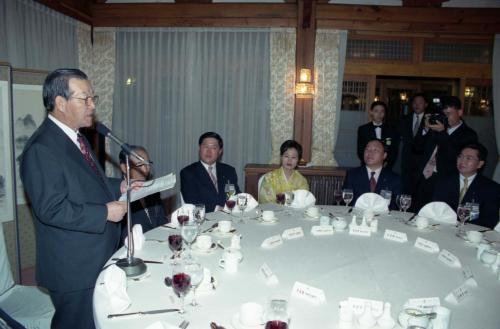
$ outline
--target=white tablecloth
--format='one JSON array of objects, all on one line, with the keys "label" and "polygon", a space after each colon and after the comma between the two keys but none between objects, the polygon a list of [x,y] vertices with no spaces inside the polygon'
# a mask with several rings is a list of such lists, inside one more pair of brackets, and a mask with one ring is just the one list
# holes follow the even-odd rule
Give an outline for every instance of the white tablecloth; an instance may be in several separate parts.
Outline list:
[{"label": "white tablecloth", "polygon": [[[378,217],[379,221],[378,232],[370,237],[349,236],[348,231],[337,232],[332,236],[312,236],[310,232],[311,226],[318,225],[319,220],[306,219],[303,209],[275,212],[280,221],[275,224],[264,224],[251,220],[244,224],[233,223],[242,237],[241,244],[244,257],[237,274],[227,274],[217,265],[222,253],[221,248],[209,255],[194,254],[210,270],[218,282],[217,290],[197,293],[198,307],[187,305],[185,318],[191,322],[190,328],[208,328],[211,321],[228,328],[234,328],[232,319],[242,303],[253,301],[265,305],[269,297],[276,292],[290,294],[295,280],[324,290],[327,302],[318,305],[293,297],[288,301],[291,312],[291,329],[324,328],[337,328],[339,301],[353,297],[381,300],[392,304],[392,314],[395,319],[408,298],[439,297],[442,304],[452,310],[450,329],[500,329],[500,282],[491,270],[476,260],[476,249],[467,242],[455,236],[455,227],[441,224],[436,230],[421,230],[397,221],[398,212]],[[133,303],[126,312],[151,310],[178,306],[178,300],[170,288],[164,285],[164,276],[171,276],[168,259],[163,265],[148,264],[149,277],[141,281],[128,281],[128,293]],[[182,319],[180,315],[172,313],[145,316],[137,318],[107,319],[107,314],[112,313],[104,296],[101,276],[97,281],[94,297],[94,314],[97,328],[108,329],[141,329],[159,320],[178,325]],[[445,249],[457,255],[463,265],[471,268],[479,287],[469,287],[470,294],[458,305],[449,304],[444,299],[446,295],[463,283],[462,269],[450,267],[438,260],[437,254],[430,254],[414,247],[417,236],[438,243],[441,249]],[[294,240],[284,241],[284,245],[271,249],[262,249],[260,243],[269,236],[282,233],[286,229],[298,226],[303,228],[305,236]],[[135,255],[147,260],[162,260],[171,256],[168,244],[148,241],[143,249]],[[258,274],[258,269],[265,261],[280,279],[278,285],[268,285]],[[404,244],[383,239],[383,235],[386,228],[407,233],[409,241]],[[147,233],[147,237],[164,240],[171,234],[181,234],[176,230],[158,228]],[[344,211],[344,207],[324,206],[321,211],[339,213]],[[500,240],[500,233],[492,232],[487,235],[491,240]],[[216,218],[227,219],[228,215],[219,212]],[[205,227],[214,224],[213,220],[205,223]],[[230,239],[221,239],[227,246]],[[465,229],[473,229],[473,225],[467,225]],[[124,251],[120,250],[116,254],[122,256]]]}]

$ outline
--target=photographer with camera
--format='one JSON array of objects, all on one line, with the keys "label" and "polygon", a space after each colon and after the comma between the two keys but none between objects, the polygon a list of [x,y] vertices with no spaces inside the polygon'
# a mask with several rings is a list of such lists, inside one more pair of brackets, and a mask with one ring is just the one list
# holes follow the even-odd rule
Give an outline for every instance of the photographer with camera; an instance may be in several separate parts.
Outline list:
[{"label": "photographer with camera", "polygon": [[440,108],[442,110],[437,113],[425,115],[425,127],[420,135],[415,136],[414,147],[423,153],[422,161],[418,165],[419,178],[415,206],[415,210],[419,210],[422,206],[431,201],[435,183],[437,176],[449,175],[458,173],[456,165],[456,160],[462,146],[466,144],[478,142],[477,133],[462,120],[463,111],[461,101],[457,97],[451,96],[441,97]]}]

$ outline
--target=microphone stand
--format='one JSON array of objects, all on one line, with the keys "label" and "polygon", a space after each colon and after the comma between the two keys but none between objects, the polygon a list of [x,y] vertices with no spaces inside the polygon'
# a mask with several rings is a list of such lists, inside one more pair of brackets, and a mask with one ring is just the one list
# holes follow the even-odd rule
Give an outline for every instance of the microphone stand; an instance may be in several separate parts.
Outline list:
[{"label": "microphone stand", "polygon": [[130,199],[131,193],[130,170],[130,162],[129,155],[130,154],[126,153],[126,178],[127,188],[126,192],[127,212],[127,234],[128,238],[127,253],[127,258],[122,258],[116,261],[116,265],[121,268],[125,272],[127,277],[135,277],[141,275],[145,273],[147,268],[143,260],[139,258],[134,257],[134,243],[133,234],[131,228],[131,221],[132,223],[131,214],[131,204]]}]

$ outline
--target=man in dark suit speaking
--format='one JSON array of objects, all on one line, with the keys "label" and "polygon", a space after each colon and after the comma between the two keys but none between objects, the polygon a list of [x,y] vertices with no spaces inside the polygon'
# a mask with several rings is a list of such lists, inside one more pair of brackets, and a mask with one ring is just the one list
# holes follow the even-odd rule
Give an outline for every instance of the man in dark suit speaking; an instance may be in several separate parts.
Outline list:
[{"label": "man in dark suit speaking", "polygon": [[37,252],[36,273],[38,283],[48,289],[56,311],[52,320],[51,328],[78,329],[94,328],[92,305],[93,290],[98,276],[104,264],[112,255],[119,244],[120,232],[119,222],[126,212],[126,203],[115,201],[120,194],[120,181],[108,179],[95,159],[87,140],[78,132],[79,128],[92,126],[97,98],[85,73],[76,69],[59,69],[47,75],[43,88],[43,100],[48,116],[26,144],[21,161],[21,176],[25,190],[30,200],[35,223]]},{"label": "man in dark suit speaking", "polygon": [[181,191],[183,198],[186,203],[199,204],[204,204],[208,212],[216,211],[216,206],[223,207],[226,199],[225,191],[224,191],[226,183],[234,184],[236,193],[241,193],[237,181],[237,175],[235,169],[231,166],[218,161],[223,152],[223,141],[219,134],[212,132],[207,132],[199,137],[199,155],[200,161],[195,162],[184,168],[180,171],[181,181]]}]

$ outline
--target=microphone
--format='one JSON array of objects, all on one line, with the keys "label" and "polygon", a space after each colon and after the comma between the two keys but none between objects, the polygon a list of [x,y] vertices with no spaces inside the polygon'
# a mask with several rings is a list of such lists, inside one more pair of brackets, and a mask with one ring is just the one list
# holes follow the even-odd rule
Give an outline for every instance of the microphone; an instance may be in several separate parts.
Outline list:
[{"label": "microphone", "polygon": [[128,154],[133,156],[143,163],[148,164],[151,162],[146,160],[145,159],[130,148],[129,144],[128,144],[124,142],[114,135],[112,133],[110,129],[103,124],[99,122],[97,122],[95,127],[97,132],[102,135],[106,137],[108,137],[116,143],[122,148],[122,150]]}]

